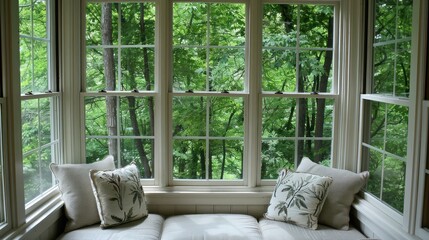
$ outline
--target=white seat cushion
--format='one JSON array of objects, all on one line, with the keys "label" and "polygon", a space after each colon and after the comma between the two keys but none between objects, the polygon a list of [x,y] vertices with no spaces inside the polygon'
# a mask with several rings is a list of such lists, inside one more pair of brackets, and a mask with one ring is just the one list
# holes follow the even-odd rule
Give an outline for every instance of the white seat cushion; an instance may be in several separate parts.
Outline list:
[{"label": "white seat cushion", "polygon": [[256,219],[252,216],[239,214],[190,214],[188,215],[182,215],[169,217],[165,221],[162,234],[162,240],[181,240],[179,239],[188,240],[216,240],[223,239],[221,240],[258,239],[263,239]]},{"label": "white seat cushion", "polygon": [[367,239],[364,235],[354,228],[350,226],[349,230],[339,230],[319,224],[318,229],[316,230],[308,229],[284,222],[276,221],[265,219],[260,219],[259,223],[262,234],[264,239],[269,240],[346,240],[344,239],[350,240]]},{"label": "white seat cushion", "polygon": [[164,220],[162,216],[155,214],[149,214],[148,217],[117,226],[112,228],[106,229],[101,229],[99,224],[93,225],[69,232],[62,235],[57,239],[61,240],[134,240],[132,239],[157,240],[161,238],[161,232]]}]

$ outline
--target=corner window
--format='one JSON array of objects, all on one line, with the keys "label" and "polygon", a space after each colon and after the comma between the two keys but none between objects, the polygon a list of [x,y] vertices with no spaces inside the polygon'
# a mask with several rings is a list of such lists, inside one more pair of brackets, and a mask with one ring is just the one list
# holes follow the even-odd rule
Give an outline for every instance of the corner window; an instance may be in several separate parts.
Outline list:
[{"label": "corner window", "polygon": [[59,159],[60,155],[59,120],[60,96],[58,89],[58,80],[56,76],[55,63],[55,56],[54,23],[53,6],[54,2],[49,0],[39,0],[35,1],[19,0],[19,29],[20,51],[20,71],[21,103],[22,143],[25,203],[28,203],[50,188],[54,185],[54,180],[49,169],[49,164]]}]

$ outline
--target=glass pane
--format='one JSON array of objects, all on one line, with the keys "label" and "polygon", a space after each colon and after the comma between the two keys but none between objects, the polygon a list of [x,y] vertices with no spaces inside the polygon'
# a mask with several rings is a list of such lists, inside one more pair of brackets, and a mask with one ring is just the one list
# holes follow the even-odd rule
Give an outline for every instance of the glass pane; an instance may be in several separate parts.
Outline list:
[{"label": "glass pane", "polygon": [[86,35],[85,33],[86,40],[86,45],[89,46],[98,46],[102,44],[102,33],[101,28],[102,30],[101,23],[101,4],[89,3],[88,2],[86,9]]},{"label": "glass pane", "polygon": [[[296,100],[288,98],[263,98],[262,123],[262,137],[295,137],[297,121],[296,123]],[[276,178],[279,172],[275,172]],[[293,157],[294,150],[291,155]]]},{"label": "glass pane", "polygon": [[403,209],[405,189],[405,174],[406,166],[404,162],[400,160],[390,157],[386,157],[384,161],[384,174],[383,185],[382,200],[391,206],[395,209],[402,213]]},{"label": "glass pane", "polygon": [[133,162],[135,163],[138,168],[140,172],[140,178],[153,178],[153,173],[154,175],[153,168],[154,164],[153,160],[154,154],[153,150],[154,148],[154,144],[152,139],[144,139],[137,138],[133,139],[121,139],[121,159],[120,166],[125,166]]},{"label": "glass pane", "polygon": [[40,136],[40,145],[42,146],[51,142],[55,140],[55,136],[53,136],[55,126],[53,122],[54,120],[52,119],[56,118],[55,113],[53,110],[54,108],[51,103],[52,99],[50,98],[39,99],[39,120],[40,128],[39,132]]},{"label": "glass pane", "polygon": [[244,46],[245,40],[245,4],[210,4],[209,7],[210,20],[209,18],[210,30],[209,32],[210,36],[210,46]]},{"label": "glass pane", "polygon": [[206,179],[206,147],[205,140],[183,140],[173,139],[173,178],[178,179]]},{"label": "glass pane", "polygon": [[210,131],[210,136],[231,137],[240,137],[244,136],[244,112],[243,99],[241,98],[214,97],[210,99],[210,115],[209,119]]},{"label": "glass pane", "polygon": [[284,168],[294,170],[295,168],[294,160],[295,156],[295,141],[273,140],[262,140],[262,151],[261,160],[262,158],[261,177],[263,179],[276,179],[280,170]]},{"label": "glass pane", "polygon": [[303,157],[307,157],[311,159],[313,161],[329,167],[331,166],[331,157],[332,141],[330,140],[317,140],[309,138],[310,139],[303,140],[299,140],[298,143],[298,160],[300,161]]},{"label": "glass pane", "polygon": [[86,157],[86,163],[92,163],[102,159],[107,155],[109,154],[109,150],[108,145],[109,140],[105,138],[87,138],[86,141],[85,149]]},{"label": "glass pane", "polygon": [[378,198],[381,198],[381,193],[383,170],[383,155],[375,150],[364,147],[365,148],[369,151],[369,157],[368,161],[369,163],[369,167],[368,171],[370,172],[369,179],[368,181],[366,190],[373,195]]},{"label": "glass pane", "polygon": [[20,38],[20,68],[21,94],[28,92],[33,90],[33,66],[32,55],[33,57],[32,50],[33,48],[32,44],[32,40],[25,38]]},{"label": "glass pane", "polygon": [[49,164],[53,161],[52,151],[50,146],[41,149],[37,152],[29,155],[23,159],[24,188],[25,194],[25,203],[27,203],[54,185],[54,183],[51,171],[49,169]]},{"label": "glass pane", "polygon": [[187,48],[174,48],[173,53],[173,88],[178,91],[195,90],[199,90],[201,91],[206,90],[206,79],[207,75],[206,62],[207,55],[205,49],[195,48]]},{"label": "glass pane", "polygon": [[207,18],[208,18],[207,14],[208,4],[202,3],[173,3],[173,45],[203,45],[207,44]]},{"label": "glass pane", "polygon": [[21,115],[22,121],[21,119],[22,129],[22,142],[23,154],[31,150],[37,149],[39,146],[39,128],[40,130],[39,121],[39,100],[37,99],[22,101],[21,106],[21,111],[22,109]]},{"label": "glass pane", "polygon": [[[107,120],[106,111],[106,97],[85,97],[85,136],[107,136],[107,123],[106,118]],[[117,97],[112,97],[115,98]],[[87,150],[88,152],[88,147]]]},{"label": "glass pane", "polygon": [[296,88],[296,53],[293,51],[285,50],[263,49],[263,71],[262,80],[263,90],[266,91],[294,92]]},{"label": "glass pane", "polygon": [[296,47],[297,29],[297,23],[298,7],[297,5],[275,4],[265,4],[264,7],[263,30],[263,46],[268,47]]},{"label": "glass pane", "polygon": [[411,61],[411,41],[407,41],[398,44],[396,68],[397,69],[396,74],[395,89],[395,95],[401,97],[408,97],[410,90],[410,75],[411,71],[410,67]]},{"label": "glass pane", "polygon": [[[88,46],[113,45],[118,45],[118,32],[119,28],[118,19],[118,10],[120,5],[116,5],[116,6],[112,3],[87,3],[86,22],[86,43]],[[103,40],[103,30],[107,32]],[[105,26],[104,30],[103,26]]]},{"label": "glass pane", "polygon": [[370,136],[370,140],[368,143],[372,146],[382,150],[384,149],[385,130],[386,128],[386,104],[385,104],[378,102],[370,102],[371,106],[371,121]]},{"label": "glass pane", "polygon": [[388,94],[392,95],[394,91],[394,80],[395,82],[394,73],[396,71],[392,71],[392,69],[395,65],[394,55],[395,51],[395,44],[387,44],[389,45],[378,46],[373,48],[374,55],[373,62],[373,93],[381,93]]},{"label": "glass pane", "polygon": [[37,41],[33,41],[33,52],[34,50],[33,59],[33,86],[32,88],[33,92],[45,92],[49,90],[54,90],[50,89],[49,82],[49,78],[48,74],[49,74],[48,68],[49,64],[48,47],[49,47],[47,42]]},{"label": "glass pane", "polygon": [[124,45],[141,45],[154,44],[155,40],[155,3],[121,3],[121,43]]},{"label": "glass pane", "polygon": [[118,49],[106,48],[87,48],[86,59],[86,87],[88,91],[99,91],[103,89],[108,90],[118,90],[116,89],[118,74]]},{"label": "glass pane", "polygon": [[298,131],[298,137],[327,137],[331,138],[332,136],[333,121],[334,99],[323,99],[309,98],[307,99],[299,99],[297,108],[299,109],[297,113],[298,117],[297,123]]},{"label": "glass pane", "polygon": [[19,32],[22,36],[23,35],[31,36],[32,32],[32,3],[31,5],[32,0],[19,0]]},{"label": "glass pane", "polygon": [[327,47],[331,48],[333,45],[333,37],[334,11],[334,6],[312,5],[300,5],[300,47]]},{"label": "glass pane", "polygon": [[374,4],[375,8],[375,12],[374,31],[374,42],[382,42],[395,39],[396,26],[397,0],[376,0]]},{"label": "glass pane", "polygon": [[210,146],[209,163],[209,174],[208,178],[212,179],[233,180],[242,179],[243,173],[243,150],[244,142],[241,140],[224,140],[212,140],[209,142]]},{"label": "glass pane", "polygon": [[388,105],[388,112],[386,130],[386,151],[388,152],[404,158],[407,156],[408,124],[408,108],[406,107],[394,105]]},{"label": "glass pane", "polygon": [[206,136],[206,111],[207,101],[205,97],[173,97],[173,103],[172,107],[173,111],[173,136]]},{"label": "glass pane", "polygon": [[399,39],[407,37],[411,37],[412,31],[412,16],[413,4],[413,0],[401,0],[397,2],[398,4],[398,14],[397,18],[398,24],[397,28],[398,30],[398,37]]},{"label": "glass pane", "polygon": [[298,84],[298,92],[331,92],[333,73],[332,50],[318,51],[313,50],[309,51],[303,51],[300,53],[299,66],[299,74],[297,82]]},{"label": "glass pane", "polygon": [[138,98],[130,96],[128,97],[120,98],[120,109],[121,129],[120,131],[122,136],[154,136],[154,101],[153,97]]},{"label": "glass pane", "polygon": [[46,1],[42,0],[35,0],[33,3],[33,28],[34,30],[33,34],[34,37],[43,38],[47,38],[47,22],[48,24],[47,17],[47,5]]},{"label": "glass pane", "polygon": [[244,49],[214,48],[210,49],[209,75],[208,90],[213,91],[221,91],[225,90],[230,91],[242,91],[244,88],[244,72],[245,67],[244,58]]},{"label": "glass pane", "polygon": [[154,90],[154,48],[122,48],[121,51],[121,83],[120,83],[122,91],[128,91],[136,89],[141,90]]}]

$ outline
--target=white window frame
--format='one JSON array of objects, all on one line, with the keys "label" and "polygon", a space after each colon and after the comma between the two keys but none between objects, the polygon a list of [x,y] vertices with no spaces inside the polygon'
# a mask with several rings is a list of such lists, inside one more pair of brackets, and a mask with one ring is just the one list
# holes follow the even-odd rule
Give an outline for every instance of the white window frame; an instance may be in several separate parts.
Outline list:
[{"label": "white window frame", "polygon": [[[358,160],[359,162],[359,170],[362,166],[362,162],[363,124],[365,120],[363,117],[364,110],[363,105],[364,100],[376,101],[404,106],[408,106],[409,110],[408,119],[408,132],[407,141],[408,143],[406,161],[406,169],[404,203],[403,213],[401,214],[368,193],[363,192],[362,197],[376,209],[387,216],[386,221],[387,227],[395,232],[384,232],[381,234],[400,234],[397,236],[408,237],[406,234],[414,234],[416,214],[418,210],[415,200],[417,196],[418,164],[420,151],[421,119],[421,112],[420,110],[424,94],[424,87],[426,72],[426,48],[427,41],[426,37],[427,29],[427,1],[421,0],[413,0],[413,9],[411,47],[410,93],[409,98],[376,96],[377,94],[361,94],[360,121],[359,142]],[[372,77],[372,66],[371,57],[367,61],[367,79]],[[372,45],[367,47],[367,55],[371,56],[372,49]],[[372,25],[373,17],[370,13],[368,26]],[[368,39],[373,38],[372,34],[368,34]],[[369,4],[369,14],[371,11],[371,4]],[[373,213],[368,214],[370,217]]]},{"label": "white window frame", "polygon": [[[20,94],[20,101],[47,99],[51,98],[51,102],[50,106],[51,110],[51,123],[54,123],[51,127],[51,138],[56,139],[48,144],[51,146],[52,152],[51,159],[55,159],[60,164],[62,157],[62,135],[60,130],[61,128],[61,101],[62,95],[59,89],[59,80],[57,79],[56,56],[56,34],[54,15],[55,17],[55,1],[51,0],[45,0],[47,8],[47,31],[46,39],[43,39],[31,36],[23,36],[26,38],[40,40],[48,43],[48,51],[47,51],[49,63],[48,64],[48,90],[52,92],[25,94]],[[25,213],[30,214],[45,203],[45,201],[54,197],[57,193],[56,187],[54,184],[54,177],[52,177],[53,186],[41,194],[25,204]],[[14,121],[21,127],[21,118]],[[22,152],[20,161],[22,161],[27,154]],[[20,89],[20,81],[15,82],[17,88]],[[41,148],[47,146],[40,146],[34,151],[40,151]],[[18,38],[22,38],[20,34]],[[21,197],[24,198],[24,193]]]},{"label": "white window frame", "polygon": [[429,239],[429,229],[422,227],[422,223],[424,202],[424,198],[428,196],[425,190],[426,178],[429,177],[429,166],[427,165],[428,157],[428,152],[427,148],[429,141],[429,135],[428,133],[429,129],[428,124],[429,126],[429,101],[423,101],[422,107],[422,111],[421,146],[420,158],[419,175],[419,181],[417,215],[416,231],[416,235],[423,239]]}]

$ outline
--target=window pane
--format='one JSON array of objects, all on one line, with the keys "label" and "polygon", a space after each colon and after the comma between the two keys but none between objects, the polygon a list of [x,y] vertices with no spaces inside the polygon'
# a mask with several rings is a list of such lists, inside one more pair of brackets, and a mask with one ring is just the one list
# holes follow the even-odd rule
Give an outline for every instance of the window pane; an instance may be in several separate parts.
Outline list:
[{"label": "window pane", "polygon": [[295,91],[296,87],[296,52],[287,50],[263,49],[263,74],[262,79],[263,89],[266,91],[272,91],[291,92]]},{"label": "window pane", "polygon": [[206,65],[207,53],[205,49],[199,48],[192,48],[185,47],[181,48],[174,48],[173,53],[173,87],[174,89],[186,91],[187,90],[200,90],[206,88],[206,80],[207,72]]},{"label": "window pane", "polygon": [[263,74],[262,85],[264,91],[299,92],[331,92],[333,81],[333,72],[334,6],[325,5],[288,5],[284,4],[268,5],[264,5],[263,36]]},{"label": "window pane", "polygon": [[397,8],[396,3],[397,5],[397,0],[376,0],[374,5],[375,7],[375,14],[374,19],[377,19],[374,22],[374,42],[382,42],[396,39],[395,31],[396,33],[396,18]]},{"label": "window pane", "polygon": [[369,149],[369,169],[370,175],[366,190],[398,211],[402,213],[404,201],[405,175],[406,166],[403,161],[386,155],[372,149]]},{"label": "window pane", "polygon": [[412,0],[401,1],[387,0],[377,0],[374,4],[375,9],[374,16],[373,63],[373,82],[372,93],[379,93],[403,97],[408,97],[410,89],[410,73],[411,51],[411,37],[412,15]]},{"label": "window pane", "polygon": [[86,40],[87,46],[86,50],[87,58],[86,87],[87,91],[112,90],[128,91],[135,90],[154,90],[154,41],[155,19],[155,5],[151,3],[89,3],[87,6],[86,25]]},{"label": "window pane", "polygon": [[316,99],[318,98],[297,99],[281,97],[263,97],[262,130],[262,178],[272,179],[277,177],[279,169],[287,167],[291,169],[295,169],[295,163],[299,163],[302,157],[306,156],[319,163],[330,166],[332,145],[334,99]]},{"label": "window pane", "polygon": [[20,29],[20,64],[21,86],[21,93],[23,94],[30,91],[35,92],[45,92],[48,90],[56,90],[54,89],[50,89],[49,78],[50,53],[49,49],[51,44],[48,34],[48,21],[47,2],[42,0],[28,1],[20,0],[20,10],[19,14],[20,22],[19,31]]},{"label": "window pane", "polygon": [[25,199],[25,203],[27,203],[35,198],[50,188],[55,185],[52,174],[49,168],[50,163],[53,162],[54,159],[52,155],[52,151],[56,151],[57,146],[46,146],[48,147],[41,148],[36,152],[28,155],[24,155],[23,163],[24,165],[23,171],[24,175],[24,183]]},{"label": "window pane", "polygon": [[392,71],[392,66],[395,66],[395,61],[393,53],[395,52],[395,44],[389,44],[387,45],[374,47],[373,50],[374,51],[373,64],[374,68],[373,78],[374,83],[373,88],[373,93],[392,94],[394,90],[394,86],[395,76],[394,71]]},{"label": "window pane", "polygon": [[264,7],[263,30],[263,45],[267,47],[290,47],[294,48],[297,44],[297,22],[298,14],[299,10],[297,5],[278,4],[265,4]]},{"label": "window pane", "polygon": [[188,97],[173,97],[173,165],[174,178],[181,179],[221,179],[225,180],[242,179],[244,135],[244,111],[243,98],[239,97]]},{"label": "window pane", "polygon": [[284,168],[289,169],[295,169],[294,152],[295,154],[295,140],[262,140],[262,153],[261,160],[262,158],[261,177],[263,179],[277,179],[280,170]]},{"label": "window pane", "polygon": [[173,81],[173,86],[174,90],[183,91],[187,90],[210,91],[244,91],[244,54],[245,18],[245,4],[239,4],[181,3],[174,3],[173,12],[173,39],[174,45],[173,70],[174,74]]},{"label": "window pane", "polygon": [[[296,117],[296,99],[288,98],[263,98],[262,126],[262,135],[264,138],[269,137],[295,137],[297,124]],[[289,154],[292,156],[294,151]]]},{"label": "window pane", "polygon": [[[112,90],[116,90],[115,86],[117,85],[118,73],[118,68],[117,64],[118,60],[118,49],[110,48],[88,48],[86,54],[87,54],[86,79],[86,87],[88,91]],[[105,58],[107,62],[105,64]]]},{"label": "window pane", "polygon": [[173,178],[178,179],[206,179],[206,148],[205,140],[189,140],[173,139]]},{"label": "window pane", "polygon": [[153,119],[154,106],[153,97],[138,97],[132,96],[124,97],[108,96],[106,97],[85,97],[85,107],[86,159],[88,163],[101,159],[108,154],[113,155],[118,167],[124,166],[133,161],[136,163],[140,170],[142,178],[153,178],[154,145],[153,141],[154,117]]},{"label": "window pane", "polygon": [[209,174],[208,178],[210,179],[233,180],[242,179],[243,175],[243,152],[244,140],[228,140],[223,139],[223,140],[210,140],[209,161]]},{"label": "window pane", "polygon": [[408,108],[402,106],[388,105],[388,112],[386,128],[386,151],[388,152],[404,158],[407,156],[408,130]]}]

